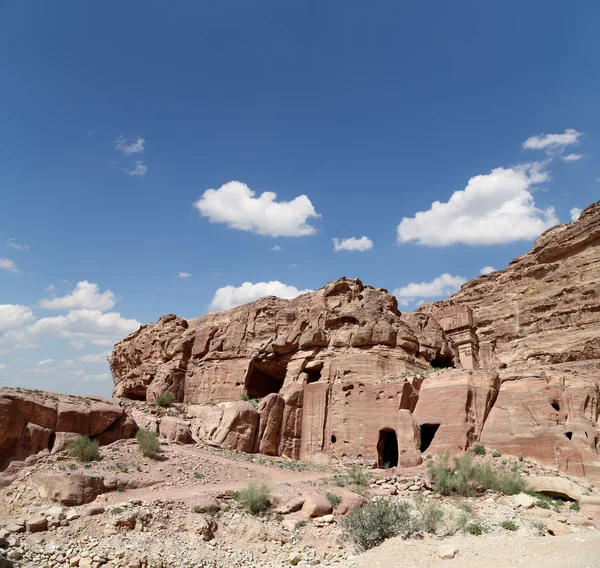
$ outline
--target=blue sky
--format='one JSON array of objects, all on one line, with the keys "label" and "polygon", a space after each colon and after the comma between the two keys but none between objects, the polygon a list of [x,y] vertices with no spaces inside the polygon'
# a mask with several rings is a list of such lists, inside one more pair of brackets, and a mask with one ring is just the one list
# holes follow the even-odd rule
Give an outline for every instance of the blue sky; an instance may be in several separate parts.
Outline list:
[{"label": "blue sky", "polygon": [[224,2],[108,1],[98,3],[7,0],[0,9],[0,383],[76,393],[109,395],[112,386],[104,353],[129,331],[168,312],[189,318],[269,293],[290,296],[345,275],[396,291],[403,309],[412,310],[420,301],[444,297],[486,267],[500,269],[526,250],[545,227],[571,221],[571,212],[599,199],[600,77],[597,72],[599,5],[556,1],[504,2],[494,6],[481,2]]}]

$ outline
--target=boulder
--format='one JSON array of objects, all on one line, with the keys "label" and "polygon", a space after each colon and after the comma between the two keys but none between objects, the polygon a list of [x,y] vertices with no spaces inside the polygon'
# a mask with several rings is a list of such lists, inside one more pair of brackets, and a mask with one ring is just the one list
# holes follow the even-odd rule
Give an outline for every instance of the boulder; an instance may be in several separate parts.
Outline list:
[{"label": "boulder", "polygon": [[584,490],[577,484],[563,477],[535,476],[530,476],[526,478],[526,482],[530,490],[545,494],[551,497],[557,497],[565,499],[569,499],[575,501],[580,501]]},{"label": "boulder", "polygon": [[548,533],[553,536],[561,536],[565,535],[570,534],[571,531],[569,527],[564,523],[553,521],[551,521],[546,524],[546,528]]},{"label": "boulder", "polygon": [[306,517],[311,518],[321,517],[332,513],[333,509],[331,504],[325,494],[314,491],[308,491],[303,494],[304,498],[304,502],[301,511]]},{"label": "boulder", "polygon": [[258,407],[259,419],[259,426],[254,451],[266,455],[278,455],[281,438],[281,426],[285,404],[284,398],[280,395],[275,393],[271,393],[261,400]]},{"label": "boulder", "polygon": [[194,511],[198,511],[202,513],[215,513],[220,511],[221,509],[219,502],[212,496],[208,495],[199,495],[195,500]]},{"label": "boulder", "polygon": [[26,532],[34,533],[37,532],[41,532],[47,530],[48,523],[45,517],[38,517],[36,518],[28,519],[25,523]]},{"label": "boulder", "polygon": [[254,445],[259,419],[259,414],[252,404],[248,402],[239,401],[231,404],[224,411],[222,420],[215,434],[214,439],[216,442],[227,448],[250,453],[254,450]]},{"label": "boulder", "polygon": [[68,506],[76,506],[92,502],[96,497],[107,490],[102,476],[80,473],[43,473],[32,475],[32,480],[37,487],[41,496]]},{"label": "boulder", "polygon": [[450,560],[455,558],[459,551],[455,545],[449,544],[443,544],[438,549],[438,557],[443,560]]},{"label": "boulder", "polygon": [[165,438],[169,441],[182,444],[192,443],[192,437],[189,423],[183,420],[173,417],[166,417],[161,420],[159,427],[159,433],[162,438]]}]

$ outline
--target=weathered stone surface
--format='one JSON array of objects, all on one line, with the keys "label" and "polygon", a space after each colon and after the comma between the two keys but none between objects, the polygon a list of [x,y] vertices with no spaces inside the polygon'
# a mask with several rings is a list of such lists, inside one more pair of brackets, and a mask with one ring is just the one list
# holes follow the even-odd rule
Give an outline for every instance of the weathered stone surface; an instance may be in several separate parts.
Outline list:
[{"label": "weathered stone surface", "polygon": [[92,502],[97,496],[106,491],[104,480],[102,476],[84,474],[82,473],[58,473],[56,474],[48,473],[46,474],[35,474],[32,479],[39,489],[41,496],[68,506],[73,506],[80,505]]},{"label": "weathered stone surface", "polygon": [[169,441],[184,444],[192,443],[191,431],[189,422],[173,417],[166,417],[161,420],[159,428],[159,433],[161,438],[165,438]]},{"label": "weathered stone surface", "polygon": [[223,417],[214,437],[216,442],[228,448],[244,452],[252,452],[254,447],[254,442],[258,428],[259,416],[258,412],[250,402],[241,402],[232,403],[224,410]]},{"label": "weathered stone surface", "polygon": [[328,514],[332,513],[333,509],[331,504],[327,498],[326,495],[315,491],[306,491],[303,495],[305,499],[301,510],[306,517],[311,518],[321,517]]},{"label": "weathered stone surface", "polygon": [[583,494],[583,490],[581,486],[563,477],[535,476],[529,476],[526,481],[531,490],[548,495],[548,496],[564,498],[579,501]]},{"label": "weathered stone surface", "polygon": [[329,381],[342,374],[348,380],[377,381],[390,374],[428,367],[431,360],[441,354],[450,358],[452,349],[441,328],[424,316],[414,316],[424,341],[422,353],[418,338],[398,310],[396,299],[384,290],[365,286],[359,280],[342,278],[315,292],[290,300],[267,297],[247,305],[187,321],[173,315],[165,316],[155,325],[145,326],[116,345],[110,361],[115,383],[115,395],[150,400],[168,389],[186,403],[206,403],[238,400],[242,392],[261,398],[291,382]]},{"label": "weathered stone surface", "polygon": [[275,393],[271,393],[262,399],[258,407],[259,416],[259,426],[254,451],[260,453],[267,455],[278,455],[281,438],[281,426],[285,404],[283,397]]},{"label": "weathered stone surface", "polygon": [[129,437],[135,429],[133,422],[127,419],[123,409],[117,401],[92,397],[86,398],[52,394],[39,391],[26,391],[22,389],[0,388],[0,395],[0,470],[5,469],[12,460],[20,460],[44,450],[56,451],[54,445],[62,449],[77,435],[87,435],[91,437],[98,437],[101,443],[108,443],[122,437]]}]

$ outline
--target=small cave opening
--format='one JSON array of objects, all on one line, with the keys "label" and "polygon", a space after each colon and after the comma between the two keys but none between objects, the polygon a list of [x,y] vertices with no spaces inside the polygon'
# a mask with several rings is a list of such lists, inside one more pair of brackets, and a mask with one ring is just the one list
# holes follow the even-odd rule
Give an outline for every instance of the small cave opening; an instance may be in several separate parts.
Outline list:
[{"label": "small cave opening", "polygon": [[56,438],[56,436],[55,432],[52,432],[50,435],[48,443],[48,449],[51,453],[53,450]]},{"label": "small cave opening", "polygon": [[565,436],[570,440],[572,440],[572,432],[565,432]]},{"label": "small cave opening", "polygon": [[560,411],[560,405],[558,401],[552,401],[551,404],[552,408],[556,411]]},{"label": "small cave opening", "polygon": [[321,365],[310,367],[305,367],[304,372],[307,376],[307,384],[318,382],[321,378],[321,374],[323,366],[321,363]]},{"label": "small cave opening", "polygon": [[245,392],[249,398],[263,398],[269,394],[274,393],[278,393],[283,385],[286,372],[286,365],[279,365],[275,362],[271,363],[254,362],[247,376],[245,384]]},{"label": "small cave opening", "polygon": [[334,444],[338,441],[337,440],[336,436],[332,434],[331,437],[331,443]]},{"label": "small cave opening", "polygon": [[453,357],[450,355],[444,355],[438,354],[431,362],[431,366],[436,369],[453,368],[455,367]]},{"label": "small cave opening", "polygon": [[379,440],[377,445],[378,457],[378,467],[386,469],[396,467],[398,464],[398,445],[396,433],[393,429],[381,429],[379,433]]},{"label": "small cave opening", "polygon": [[430,446],[441,424],[422,424],[420,427],[421,440],[420,451],[425,452]]}]

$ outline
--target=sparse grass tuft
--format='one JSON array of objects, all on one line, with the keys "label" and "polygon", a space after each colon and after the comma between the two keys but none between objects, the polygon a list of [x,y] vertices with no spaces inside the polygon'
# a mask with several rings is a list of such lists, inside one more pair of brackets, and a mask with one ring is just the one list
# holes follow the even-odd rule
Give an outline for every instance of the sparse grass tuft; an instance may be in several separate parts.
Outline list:
[{"label": "sparse grass tuft", "polygon": [[263,484],[259,484],[252,483],[246,488],[238,491],[233,494],[233,498],[250,514],[256,515],[268,509],[271,505],[268,485]]},{"label": "sparse grass tuft", "polygon": [[352,541],[362,550],[367,550],[378,545],[388,538],[399,535],[408,536],[414,532],[414,524],[410,512],[410,505],[405,502],[401,502],[384,499],[378,499],[367,503],[362,507],[353,509],[349,515],[341,522],[346,531],[346,538]]},{"label": "sparse grass tuft", "polygon": [[163,408],[169,408],[176,400],[175,396],[171,391],[166,391],[157,397],[155,401],[156,405]]},{"label": "sparse grass tuft", "polygon": [[450,458],[448,454],[440,455],[435,461],[428,462],[428,470],[434,482],[434,490],[439,493],[445,495],[455,494],[469,496],[487,490],[491,490],[510,495],[516,494],[525,490],[525,484],[520,475],[501,468],[495,469],[489,465],[483,465],[475,464],[471,456],[467,455],[453,458],[453,464],[450,464]]},{"label": "sparse grass tuft", "polygon": [[78,436],[74,441],[69,444],[68,449],[71,456],[82,462],[86,463],[100,459],[99,448],[99,444],[97,440],[92,440],[87,436]]},{"label": "sparse grass tuft", "polygon": [[492,457],[497,458],[502,456],[501,452],[497,451],[493,451],[492,453]]},{"label": "sparse grass tuft", "polygon": [[338,507],[342,500],[342,498],[338,495],[332,492],[327,492],[326,496],[330,503],[334,509]]},{"label": "sparse grass tuft", "polygon": [[349,484],[352,484],[362,486],[368,486],[370,483],[370,479],[369,475],[365,473],[361,467],[357,465],[353,465],[350,469],[346,475]]},{"label": "sparse grass tuft", "polygon": [[302,520],[297,522],[296,523],[294,527],[296,531],[302,528],[307,525],[307,521]]},{"label": "sparse grass tuft", "polygon": [[240,400],[245,401],[249,401],[250,399],[249,395],[246,393],[242,393],[240,396]]},{"label": "sparse grass tuft", "polygon": [[500,526],[506,530],[511,531],[515,531],[519,528],[518,527],[514,522],[510,520],[505,520],[507,521],[501,521]]},{"label": "sparse grass tuft", "polygon": [[580,510],[580,506],[578,502],[575,501],[570,504],[569,509],[573,511],[578,511]]},{"label": "sparse grass tuft", "polygon": [[485,531],[485,527],[482,525],[478,523],[470,523],[465,526],[465,531],[468,533],[472,535],[478,536],[482,535]]},{"label": "sparse grass tuft", "polygon": [[486,450],[484,446],[479,444],[474,446],[474,454],[478,456],[482,456],[486,454]]},{"label": "sparse grass tuft", "polygon": [[194,472],[194,474],[193,474],[195,478],[200,480],[203,479],[204,479],[205,475],[199,472]]},{"label": "sparse grass tuft", "polygon": [[157,436],[150,430],[144,429],[140,429],[136,435],[136,439],[138,443],[139,448],[143,456],[152,458],[156,456],[160,450],[160,442]]}]

